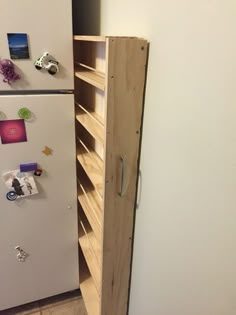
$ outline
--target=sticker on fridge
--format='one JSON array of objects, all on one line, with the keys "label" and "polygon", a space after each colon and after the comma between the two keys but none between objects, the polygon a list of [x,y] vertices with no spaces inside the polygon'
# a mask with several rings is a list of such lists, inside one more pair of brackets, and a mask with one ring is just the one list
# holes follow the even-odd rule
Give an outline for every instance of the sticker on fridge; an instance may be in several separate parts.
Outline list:
[{"label": "sticker on fridge", "polygon": [[10,53],[11,59],[27,59],[31,58],[29,56],[28,38],[27,34],[21,33],[11,33],[7,34],[8,38],[8,42]]},{"label": "sticker on fridge", "polygon": [[27,142],[27,138],[25,122],[24,119],[18,119],[14,120],[6,120],[0,121],[0,132],[1,140],[2,144],[9,144],[23,142]]},{"label": "sticker on fridge", "polygon": [[16,194],[18,198],[22,198],[31,196],[39,193],[32,173],[21,173],[19,169],[7,172],[3,174],[3,179],[5,184],[9,191],[14,191]]}]

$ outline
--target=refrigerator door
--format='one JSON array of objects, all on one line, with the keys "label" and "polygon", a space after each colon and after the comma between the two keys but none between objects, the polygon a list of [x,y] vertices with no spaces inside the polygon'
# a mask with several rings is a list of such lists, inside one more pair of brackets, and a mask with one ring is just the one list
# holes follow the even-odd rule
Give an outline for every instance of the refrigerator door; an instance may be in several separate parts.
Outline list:
[{"label": "refrigerator door", "polygon": [[[0,121],[1,142],[0,140],[0,263],[0,311],[8,308],[44,298],[75,289],[79,287],[78,270],[78,247],[77,214],[76,165],[73,94],[68,95],[40,95],[18,96],[0,96],[0,110],[8,120]],[[9,191],[2,176],[10,171],[17,170],[22,163],[24,167],[33,167],[27,163],[38,163],[38,168],[43,170],[41,176],[35,176],[33,172],[26,172],[18,174],[23,182],[24,196],[13,201],[8,201],[5,194]],[[24,122],[27,135],[27,141],[15,143],[2,144],[2,142],[11,142],[12,136],[16,136],[18,131],[14,121],[19,122],[18,112],[21,107],[30,109],[32,115],[31,119]],[[38,189],[38,194],[30,195],[30,187],[25,180],[31,176],[34,178]],[[25,141],[24,137],[16,140]],[[12,184],[12,191],[16,187]],[[46,145],[49,150],[44,150]]]},{"label": "refrigerator door", "polygon": [[[0,35],[1,59],[10,59],[15,64],[15,72],[21,76],[21,79],[9,84],[3,82],[3,75],[0,74],[0,91],[31,90],[73,90],[73,51],[72,28],[72,7],[71,0],[43,0],[39,1],[25,0],[0,0]],[[46,69],[38,70],[35,67],[34,62],[47,51],[50,54],[45,63],[48,67],[50,60],[59,61],[59,72],[54,75],[50,75]],[[29,59],[12,59],[10,58],[26,58],[27,52],[25,55],[25,39],[21,34],[27,34],[28,41]],[[8,38],[10,39],[11,55],[10,53]]]}]

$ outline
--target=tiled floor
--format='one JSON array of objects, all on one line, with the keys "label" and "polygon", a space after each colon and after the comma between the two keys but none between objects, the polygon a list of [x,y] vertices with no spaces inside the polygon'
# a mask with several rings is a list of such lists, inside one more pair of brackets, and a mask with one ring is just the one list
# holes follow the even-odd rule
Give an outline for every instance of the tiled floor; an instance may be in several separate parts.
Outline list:
[{"label": "tiled floor", "polygon": [[85,309],[84,304],[79,291],[75,291],[73,292],[67,293],[36,302],[4,311],[0,311],[0,315],[88,315]]}]

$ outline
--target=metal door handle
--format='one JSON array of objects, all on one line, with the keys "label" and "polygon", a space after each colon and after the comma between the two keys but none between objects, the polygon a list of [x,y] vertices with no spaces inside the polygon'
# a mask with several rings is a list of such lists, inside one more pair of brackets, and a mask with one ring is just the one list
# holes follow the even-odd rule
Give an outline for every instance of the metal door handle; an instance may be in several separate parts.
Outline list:
[{"label": "metal door handle", "polygon": [[127,163],[124,157],[121,156],[120,158],[121,170],[121,177],[119,193],[118,194],[122,197],[126,194],[128,187],[128,180],[127,167]]}]

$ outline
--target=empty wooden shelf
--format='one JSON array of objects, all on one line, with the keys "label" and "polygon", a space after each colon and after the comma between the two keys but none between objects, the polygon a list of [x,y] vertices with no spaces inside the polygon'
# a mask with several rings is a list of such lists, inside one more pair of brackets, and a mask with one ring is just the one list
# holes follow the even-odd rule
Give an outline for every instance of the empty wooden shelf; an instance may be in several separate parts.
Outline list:
[{"label": "empty wooden shelf", "polygon": [[103,196],[103,185],[104,187],[103,178],[103,163],[96,152],[87,147],[80,139],[77,139],[77,158],[83,168],[93,184],[95,188],[100,195],[102,198]]},{"label": "empty wooden shelf", "polygon": [[76,102],[77,108],[77,113],[76,118],[92,136],[101,143],[104,144],[104,126],[102,122],[102,118],[96,112],[90,111],[85,108],[81,105],[77,103]]},{"label": "empty wooden shelf", "polygon": [[86,308],[87,308],[88,314],[99,315],[100,315],[100,301],[101,301],[98,293],[93,280],[86,263],[83,255],[81,251],[80,252],[80,261],[79,265],[80,279],[80,287],[83,297]]},{"label": "empty wooden shelf", "polygon": [[102,200],[100,196],[96,191],[91,184],[88,184],[88,180],[84,179],[80,179],[84,181],[82,182],[78,181],[78,199],[89,222],[95,234],[95,237],[101,245],[102,237],[103,215],[103,210],[102,212],[103,205]]},{"label": "empty wooden shelf", "polygon": [[91,229],[86,230],[85,222],[86,221],[80,218],[79,221],[80,221],[79,232],[79,243],[85,259],[93,279],[96,288],[99,295],[100,295],[101,291],[101,254],[97,241],[93,232]]},{"label": "empty wooden shelf", "polygon": [[103,75],[99,72],[97,72],[93,70],[91,70],[86,67],[84,67],[80,66],[80,68],[79,66],[77,71],[76,69],[75,76],[78,78],[102,90],[105,90],[105,79]]},{"label": "empty wooden shelf", "polygon": [[122,37],[75,36],[75,81],[77,136],[78,182],[79,219],[80,269],[80,285],[83,298],[89,315],[126,315],[128,302],[132,244],[133,240],[133,229],[137,179],[143,106],[143,101],[147,56],[147,41],[140,38]]}]

